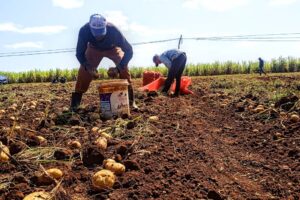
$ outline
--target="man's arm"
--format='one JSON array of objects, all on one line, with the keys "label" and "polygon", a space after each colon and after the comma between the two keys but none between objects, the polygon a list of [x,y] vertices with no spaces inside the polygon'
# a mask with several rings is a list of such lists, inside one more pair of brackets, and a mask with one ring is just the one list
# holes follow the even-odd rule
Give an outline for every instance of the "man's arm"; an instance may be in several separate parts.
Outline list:
[{"label": "man's arm", "polygon": [[87,42],[88,44],[87,38],[84,34],[84,30],[82,29],[80,29],[78,37],[77,45],[76,50],[76,56],[81,65],[82,65],[86,64],[87,60],[85,56],[85,52],[87,48]]},{"label": "man's arm", "polygon": [[124,53],[124,55],[118,66],[118,67],[122,69],[126,66],[127,66],[130,60],[132,59],[133,55],[133,51],[132,47],[120,31],[116,28],[117,34],[116,33],[117,41],[117,46],[121,48]]}]

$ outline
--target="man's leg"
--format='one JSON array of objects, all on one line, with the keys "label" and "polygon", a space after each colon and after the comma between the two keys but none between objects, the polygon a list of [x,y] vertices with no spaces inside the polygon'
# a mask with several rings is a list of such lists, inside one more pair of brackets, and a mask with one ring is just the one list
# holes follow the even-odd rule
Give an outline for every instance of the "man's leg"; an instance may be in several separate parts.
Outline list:
[{"label": "man's leg", "polygon": [[264,74],[265,76],[266,74],[266,73],[264,69],[262,69],[262,71]]},{"label": "man's leg", "polygon": [[[81,102],[82,96],[82,94],[86,92],[88,89],[91,82],[93,78],[91,74],[92,73],[89,73],[85,66],[81,65],[79,69],[76,83],[75,87],[75,91],[72,95],[71,100],[71,110],[74,111],[77,109]],[[88,47],[86,51],[86,57],[91,68],[96,70],[99,64],[103,57],[101,52],[89,46]]]},{"label": "man's leg", "polygon": [[261,77],[262,71],[262,70],[263,69],[259,68],[259,73]]},{"label": "man's leg", "polygon": [[178,63],[179,61],[179,69],[176,75],[176,86],[174,95],[177,96],[178,96],[180,91],[181,79],[183,72],[185,68],[186,62],[186,57],[184,54],[182,55],[177,59],[179,59]]},{"label": "man's leg", "polygon": [[173,61],[171,67],[168,72],[168,75],[163,88],[162,91],[163,93],[167,93],[169,90],[175,78],[178,71],[178,63],[175,62],[177,61]]}]

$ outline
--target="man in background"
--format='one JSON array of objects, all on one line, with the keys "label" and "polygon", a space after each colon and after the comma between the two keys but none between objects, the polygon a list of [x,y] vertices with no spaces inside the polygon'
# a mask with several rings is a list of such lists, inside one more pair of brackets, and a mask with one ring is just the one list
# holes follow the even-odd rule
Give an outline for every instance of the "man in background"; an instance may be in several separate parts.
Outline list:
[{"label": "man in background", "polygon": [[176,86],[175,90],[174,95],[176,98],[178,96],[180,91],[181,77],[185,68],[187,58],[185,52],[176,49],[172,49],[166,51],[160,55],[154,55],[153,60],[154,64],[155,62],[156,68],[159,64],[163,63],[168,69],[168,75],[161,93],[167,94],[175,78],[176,80]]},{"label": "man in background", "polygon": [[259,74],[261,75],[263,72],[266,76],[266,74],[264,70],[264,60],[263,59],[259,57],[258,59],[259,61]]}]

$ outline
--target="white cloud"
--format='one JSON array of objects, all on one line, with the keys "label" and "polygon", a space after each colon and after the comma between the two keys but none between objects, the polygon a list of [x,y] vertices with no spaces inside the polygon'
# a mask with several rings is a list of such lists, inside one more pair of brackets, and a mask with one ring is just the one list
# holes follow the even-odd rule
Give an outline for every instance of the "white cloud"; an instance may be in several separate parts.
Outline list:
[{"label": "white cloud", "polygon": [[146,26],[140,24],[135,22],[130,22],[128,17],[124,15],[121,11],[108,11],[104,13],[104,14],[108,22],[111,22],[123,31],[129,31],[136,34],[143,36],[160,35],[174,34],[178,35],[182,32],[178,29],[156,29]]},{"label": "white cloud", "polygon": [[4,45],[5,48],[14,49],[29,48],[42,48],[43,46],[43,42],[20,42],[22,43],[17,43]]},{"label": "white cloud", "polygon": [[276,6],[289,5],[297,2],[299,0],[270,0],[269,3],[269,5]]},{"label": "white cloud", "polygon": [[249,0],[184,0],[183,7],[184,7],[192,9],[197,9],[200,7],[211,11],[222,12],[226,11],[239,7],[244,6],[248,4]]},{"label": "white cloud", "polygon": [[0,32],[12,32],[24,34],[38,33],[47,34],[52,34],[59,33],[68,28],[66,27],[61,25],[49,26],[30,27],[24,27],[20,25],[17,25],[13,23],[3,23],[1,24],[0,25]]},{"label": "white cloud", "polygon": [[68,9],[79,8],[83,6],[85,2],[85,0],[52,0],[53,5],[57,7],[62,7],[60,8]]},{"label": "white cloud", "polygon": [[107,21],[112,23],[122,30],[124,31],[128,31],[129,30],[129,26],[128,17],[124,15],[121,11],[108,11],[104,13],[105,17],[106,17]]}]

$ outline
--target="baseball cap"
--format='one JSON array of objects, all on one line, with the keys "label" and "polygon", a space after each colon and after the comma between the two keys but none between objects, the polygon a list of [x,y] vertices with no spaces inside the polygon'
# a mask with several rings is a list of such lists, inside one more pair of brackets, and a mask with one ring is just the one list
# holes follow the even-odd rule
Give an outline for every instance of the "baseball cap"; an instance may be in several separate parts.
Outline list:
[{"label": "baseball cap", "polygon": [[98,14],[92,14],[90,18],[89,24],[91,32],[92,33],[94,37],[101,36],[107,35],[106,34],[107,31],[106,28],[107,23],[106,20],[102,15]]}]

